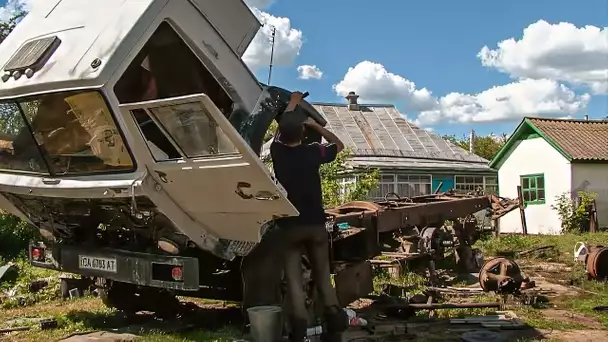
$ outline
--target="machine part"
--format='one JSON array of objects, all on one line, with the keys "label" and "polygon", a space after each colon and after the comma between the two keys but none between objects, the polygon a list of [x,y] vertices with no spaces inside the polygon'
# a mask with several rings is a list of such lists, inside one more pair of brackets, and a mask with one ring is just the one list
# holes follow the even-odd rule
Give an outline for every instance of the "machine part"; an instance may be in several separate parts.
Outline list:
[{"label": "machine part", "polygon": [[454,245],[453,236],[451,233],[440,228],[428,227],[422,230],[420,234],[420,239],[418,245],[418,249],[420,253],[428,254],[438,259],[442,259],[446,248],[453,247]]},{"label": "machine part", "polygon": [[520,290],[525,278],[520,268],[514,261],[501,257],[489,260],[483,265],[479,274],[479,280],[481,288],[486,292],[493,291],[499,293],[514,293]]},{"label": "machine part", "polygon": [[591,251],[587,258],[587,272],[592,278],[600,281],[604,281],[608,280],[608,247],[601,247]]},{"label": "machine part", "polygon": [[373,282],[373,273],[371,263],[367,261],[349,265],[347,266],[337,272],[334,278],[337,295],[341,306],[345,307],[354,301],[374,291]]},{"label": "machine part", "polygon": [[398,303],[392,304],[382,305],[383,308],[398,308],[418,310],[425,310],[448,309],[458,309],[481,308],[500,308],[501,304],[497,302],[490,303],[432,303],[420,304]]}]

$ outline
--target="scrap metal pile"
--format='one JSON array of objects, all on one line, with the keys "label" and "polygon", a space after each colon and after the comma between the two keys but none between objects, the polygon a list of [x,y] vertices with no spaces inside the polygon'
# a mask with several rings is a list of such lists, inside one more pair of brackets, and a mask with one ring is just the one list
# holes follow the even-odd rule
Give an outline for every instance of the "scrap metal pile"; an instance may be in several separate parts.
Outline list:
[{"label": "scrap metal pile", "polygon": [[479,194],[457,194],[453,191],[439,194],[402,198],[393,194],[380,201],[354,201],[326,210],[328,230],[332,233],[332,263],[334,271],[338,296],[342,304],[346,305],[373,292],[371,265],[383,267],[395,267],[399,273],[404,263],[418,261],[429,271],[430,281],[434,284],[436,277],[436,263],[444,258],[449,250],[453,250],[456,257],[458,271],[465,272],[477,272],[482,264],[481,253],[471,247],[481,235],[484,228],[477,224],[477,215],[493,220],[518,207],[518,201]]},{"label": "scrap metal pile", "polygon": [[[343,240],[358,241],[358,247],[367,246],[367,257],[371,258],[385,252],[406,253],[413,257],[428,255],[441,257],[447,248],[455,247],[460,257],[468,260],[475,258],[470,247],[479,237],[481,233],[476,216],[482,215],[491,220],[495,220],[519,206],[518,200],[510,200],[493,195],[471,194],[457,194],[452,192],[403,198],[393,194],[391,199],[388,195],[383,201],[354,201],[326,210],[329,225],[333,230],[335,244]],[[365,235],[367,239],[354,239]]]}]

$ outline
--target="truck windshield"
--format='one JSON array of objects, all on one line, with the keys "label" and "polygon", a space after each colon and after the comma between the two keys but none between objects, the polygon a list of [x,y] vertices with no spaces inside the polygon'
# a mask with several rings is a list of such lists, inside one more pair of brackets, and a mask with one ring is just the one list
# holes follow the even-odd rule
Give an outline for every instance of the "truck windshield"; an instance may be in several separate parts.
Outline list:
[{"label": "truck windshield", "polygon": [[104,98],[96,91],[76,91],[42,95],[35,97],[0,102],[0,170],[58,175],[124,171],[132,169],[134,165],[131,156],[126,147]]}]

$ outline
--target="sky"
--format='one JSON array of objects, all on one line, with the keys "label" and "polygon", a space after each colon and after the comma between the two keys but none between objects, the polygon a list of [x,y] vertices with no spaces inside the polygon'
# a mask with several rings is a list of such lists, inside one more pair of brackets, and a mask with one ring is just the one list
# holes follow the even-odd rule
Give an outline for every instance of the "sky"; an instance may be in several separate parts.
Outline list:
[{"label": "sky", "polygon": [[[358,0],[305,1],[281,0],[244,0],[264,25],[244,55],[244,60],[260,81],[267,82],[271,48],[270,38],[273,26],[276,30],[274,61],[271,84],[291,90],[309,91],[309,101],[345,103],[344,95],[353,90],[360,96],[360,103],[393,104],[413,123],[441,134],[465,135],[473,128],[478,135],[511,133],[524,116],[564,118],[582,118],[587,114],[592,120],[608,117],[608,0],[519,0],[503,1],[461,0],[427,0],[423,1],[387,0],[380,1]],[[31,7],[36,0],[1,0],[0,20],[6,19],[20,6]]]}]

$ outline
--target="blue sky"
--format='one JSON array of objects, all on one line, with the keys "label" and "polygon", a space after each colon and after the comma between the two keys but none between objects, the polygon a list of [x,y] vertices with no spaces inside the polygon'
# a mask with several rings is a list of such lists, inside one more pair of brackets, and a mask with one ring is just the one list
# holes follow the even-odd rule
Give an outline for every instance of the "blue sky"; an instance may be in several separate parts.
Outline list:
[{"label": "blue sky", "polygon": [[[309,1],[277,0],[244,0],[262,22],[268,24],[261,29],[244,56],[245,61],[262,82],[267,80],[270,51],[269,37],[272,25],[278,30],[272,84],[295,90],[309,91],[311,101],[344,103],[343,95],[350,91],[357,91],[363,102],[395,104],[410,121],[443,134],[463,135],[474,128],[480,135],[505,133],[510,134],[523,116],[539,116],[581,118],[587,112],[591,118],[601,118],[608,115],[608,0],[540,0],[526,1],[436,0],[416,1],[394,0],[373,1],[355,0]],[[0,0],[0,20],[7,18],[19,5],[27,8],[39,0]]]},{"label": "blue sky", "polygon": [[[542,19],[551,27],[561,22],[572,23],[578,30],[590,24],[602,30],[595,38],[595,57],[606,62],[598,71],[607,73],[603,80],[608,82],[608,11],[608,0],[542,0],[528,1],[516,0],[499,2],[475,0],[459,1],[436,0],[418,1],[388,0],[381,1],[343,0],[324,1],[310,0],[305,3],[286,0],[278,0],[260,9],[276,17],[289,18],[292,28],[302,31],[303,45],[293,63],[275,66],[272,83],[291,89],[300,89],[310,91],[312,101],[344,102],[331,87],[343,79],[349,68],[363,61],[369,61],[380,64],[389,72],[416,83],[416,88],[426,88],[439,98],[449,93],[477,94],[490,88],[518,81],[507,72],[502,72],[493,67],[484,67],[477,55],[484,45],[496,50],[499,42],[511,38],[521,40],[526,28]],[[514,110],[498,120],[491,119],[492,115],[477,119],[448,120],[444,115],[434,123],[421,124],[440,133],[461,135],[473,128],[480,134],[499,133],[511,133],[521,118],[522,110]],[[591,94],[586,106],[582,103],[555,110],[549,109],[541,111],[543,116],[564,117],[582,117],[586,112],[593,118],[608,116],[608,96],[593,93],[588,85],[566,81],[577,77],[560,76],[551,78],[578,95]],[[569,47],[568,39],[579,39],[554,29],[546,34],[547,40],[552,40],[551,46],[539,48],[543,54],[538,59],[551,60],[551,53],[559,54]],[[583,49],[572,47],[574,53],[561,55],[562,61],[553,61],[553,66],[562,65],[564,69],[581,70],[576,61],[585,58]],[[395,103],[410,120],[416,120],[418,112],[408,109],[411,96],[395,94],[379,102]],[[298,80],[297,65],[316,65],[323,73],[321,79]],[[255,71],[262,81],[267,79],[267,69],[264,65]],[[534,107],[525,109],[524,114],[532,115]],[[250,4],[261,4],[268,1],[250,0]],[[383,91],[379,82],[375,85],[378,93]],[[542,70],[544,65],[540,62],[534,67]],[[356,91],[362,96],[365,85]],[[534,46],[529,53],[534,54],[539,52]],[[525,75],[534,74],[534,70],[526,70]],[[556,103],[563,97],[556,97]],[[359,85],[353,81],[349,85]],[[548,99],[542,96],[539,101]]]}]

